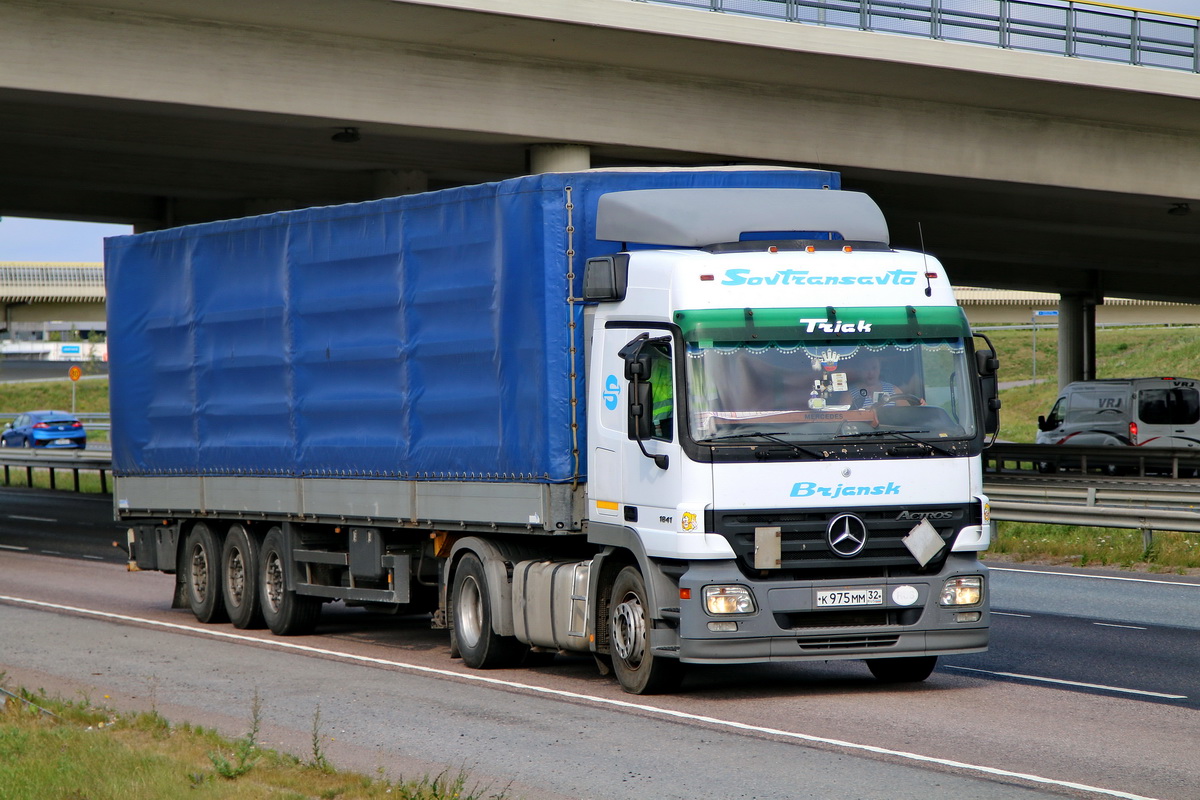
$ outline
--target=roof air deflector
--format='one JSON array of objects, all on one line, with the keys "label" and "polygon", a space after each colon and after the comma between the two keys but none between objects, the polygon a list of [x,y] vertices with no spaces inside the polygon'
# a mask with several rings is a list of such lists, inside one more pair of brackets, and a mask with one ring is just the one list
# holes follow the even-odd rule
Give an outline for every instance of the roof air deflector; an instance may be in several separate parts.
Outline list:
[{"label": "roof air deflector", "polygon": [[600,196],[597,214],[596,237],[601,240],[666,246],[693,247],[736,241],[745,233],[780,231],[836,232],[846,239],[889,243],[889,235],[886,220],[876,203],[864,193],[836,190],[762,188],[699,188],[695,189],[653,189],[613,192]]}]

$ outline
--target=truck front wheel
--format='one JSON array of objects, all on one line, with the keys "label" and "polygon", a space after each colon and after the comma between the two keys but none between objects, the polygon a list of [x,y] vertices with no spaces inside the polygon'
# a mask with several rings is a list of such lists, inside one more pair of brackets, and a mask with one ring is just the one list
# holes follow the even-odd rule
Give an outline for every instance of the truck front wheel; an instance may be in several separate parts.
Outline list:
[{"label": "truck front wheel", "polygon": [[874,677],[884,683],[914,683],[926,680],[932,673],[938,660],[938,656],[922,656],[916,657],[869,659],[866,663]]},{"label": "truck front wheel", "polygon": [[477,669],[508,667],[520,664],[528,648],[514,637],[498,635],[493,629],[491,600],[484,565],[475,553],[466,553],[455,570],[452,592],[453,621],[451,626],[452,648],[457,650],[467,666]]},{"label": "truck front wheel", "polygon": [[321,600],[315,597],[298,595],[295,591],[287,589],[286,576],[287,560],[290,556],[286,549],[282,531],[276,527],[269,531],[264,539],[260,554],[258,574],[258,591],[264,619],[269,629],[277,635],[303,635],[312,633],[318,622],[321,609]]},{"label": "truck front wheel", "polygon": [[653,654],[649,640],[650,622],[645,584],[641,574],[635,567],[624,567],[618,575],[613,585],[610,613],[611,652],[614,671],[621,686],[627,692],[635,694],[652,694],[673,691],[679,687],[683,676],[683,665],[677,660]]},{"label": "truck front wheel", "polygon": [[222,599],[221,558],[221,542],[206,524],[198,522],[192,526],[185,540],[183,566],[188,606],[198,620],[203,623],[225,622],[225,611]]},{"label": "truck front wheel", "polygon": [[222,551],[223,598],[226,612],[234,626],[240,629],[261,628],[264,624],[261,607],[258,598],[258,580],[260,549],[258,542],[241,524],[233,524],[227,533]]}]

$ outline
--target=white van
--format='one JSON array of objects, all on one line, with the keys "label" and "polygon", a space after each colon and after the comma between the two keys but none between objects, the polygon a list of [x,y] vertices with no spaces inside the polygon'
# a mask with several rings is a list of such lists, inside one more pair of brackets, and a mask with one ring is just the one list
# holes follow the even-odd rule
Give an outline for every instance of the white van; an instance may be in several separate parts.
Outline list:
[{"label": "white van", "polygon": [[1066,387],[1047,416],[1039,416],[1036,443],[1055,444],[1167,447],[1183,448],[1200,447],[1200,380],[1172,377],[1097,380],[1073,382]]}]

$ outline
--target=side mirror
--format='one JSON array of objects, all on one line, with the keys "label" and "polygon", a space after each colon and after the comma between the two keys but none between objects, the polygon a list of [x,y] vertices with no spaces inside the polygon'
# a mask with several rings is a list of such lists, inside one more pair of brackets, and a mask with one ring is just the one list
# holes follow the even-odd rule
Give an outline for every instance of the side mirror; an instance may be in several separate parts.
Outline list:
[{"label": "side mirror", "polygon": [[[653,406],[652,385],[649,380],[651,372],[651,354],[645,351],[646,344],[652,343],[647,333],[643,333],[626,344],[618,354],[625,364],[625,378],[631,382],[628,411],[628,438],[637,441],[639,448],[645,456],[652,459],[657,467],[664,470],[668,468],[669,458],[664,454],[651,454],[646,449],[644,440],[653,437]],[[656,341],[670,341],[668,336]]]},{"label": "side mirror", "polygon": [[981,376],[995,375],[998,372],[1000,364],[999,360],[991,350],[980,350],[975,353],[976,359],[977,372]]},{"label": "side mirror", "polygon": [[996,374],[980,376],[981,391],[984,401],[984,432],[989,435],[997,433],[1000,427],[999,418],[999,411],[1001,407],[1001,401],[998,395],[998,383]]},{"label": "side mirror", "polygon": [[630,402],[628,410],[628,435],[630,439],[644,439],[653,437],[653,421],[651,412],[652,404],[652,385],[643,379],[635,383],[630,395]]},{"label": "side mirror", "polygon": [[1040,431],[1046,431],[1053,430],[1054,426],[1047,423],[1046,417],[1043,415],[1039,415],[1037,419],[1037,426]]}]

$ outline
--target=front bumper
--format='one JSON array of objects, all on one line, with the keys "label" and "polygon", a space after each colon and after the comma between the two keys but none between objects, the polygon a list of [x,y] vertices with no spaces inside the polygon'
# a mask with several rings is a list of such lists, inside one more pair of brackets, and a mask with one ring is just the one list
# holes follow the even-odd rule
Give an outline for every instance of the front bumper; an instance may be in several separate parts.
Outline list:
[{"label": "front bumper", "polygon": [[[731,663],[782,660],[827,660],[960,654],[987,650],[990,619],[987,570],[972,554],[952,554],[937,574],[841,580],[764,581],[747,579],[731,562],[694,562],[680,580],[680,589],[693,599],[680,600],[677,641],[667,646],[687,663]],[[716,584],[746,586],[754,593],[756,612],[743,616],[710,615],[704,608],[703,587]],[[817,590],[854,588],[883,588],[884,603],[880,606],[820,609],[815,606]],[[970,606],[942,607],[938,602],[946,580],[965,575],[983,576],[983,590],[980,603]],[[710,630],[710,622],[737,622],[736,630]],[[916,600],[908,601],[915,588]]]}]

